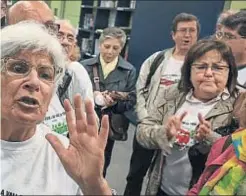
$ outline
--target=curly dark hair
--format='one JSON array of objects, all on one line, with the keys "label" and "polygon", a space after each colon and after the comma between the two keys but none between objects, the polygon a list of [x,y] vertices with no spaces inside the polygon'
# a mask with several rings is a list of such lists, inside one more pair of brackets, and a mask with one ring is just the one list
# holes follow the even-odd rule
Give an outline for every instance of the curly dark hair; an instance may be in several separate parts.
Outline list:
[{"label": "curly dark hair", "polygon": [[179,90],[188,93],[193,87],[192,83],[190,79],[191,75],[191,66],[195,61],[201,57],[206,53],[212,50],[216,50],[220,53],[223,60],[226,61],[229,66],[229,74],[228,78],[227,85],[226,85],[230,94],[236,93],[237,76],[238,74],[236,65],[234,57],[231,50],[229,46],[228,46],[223,42],[218,40],[210,39],[204,39],[199,41],[191,47],[187,54],[185,58],[184,63],[181,69],[181,79],[178,86]]}]

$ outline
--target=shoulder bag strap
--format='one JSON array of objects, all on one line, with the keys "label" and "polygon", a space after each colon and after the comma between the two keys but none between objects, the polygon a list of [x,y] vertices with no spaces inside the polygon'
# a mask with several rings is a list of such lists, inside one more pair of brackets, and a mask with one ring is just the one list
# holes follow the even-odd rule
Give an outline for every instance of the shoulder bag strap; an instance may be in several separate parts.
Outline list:
[{"label": "shoulder bag strap", "polygon": [[99,79],[98,68],[96,64],[94,64],[93,67],[93,81],[95,86],[95,90],[98,91],[100,91]]}]

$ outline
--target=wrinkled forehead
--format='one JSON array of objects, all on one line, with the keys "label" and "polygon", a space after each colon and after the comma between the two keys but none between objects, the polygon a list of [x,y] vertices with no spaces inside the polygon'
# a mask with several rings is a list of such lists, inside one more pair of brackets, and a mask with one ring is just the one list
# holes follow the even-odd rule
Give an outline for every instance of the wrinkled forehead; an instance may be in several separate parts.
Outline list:
[{"label": "wrinkled forehead", "polygon": [[197,29],[197,22],[194,20],[190,21],[182,21],[178,22],[177,27],[177,29],[182,28],[192,28]]},{"label": "wrinkled forehead", "polygon": [[27,49],[19,51],[16,55],[11,56],[13,57],[12,58],[25,61],[34,64],[41,64],[43,63],[47,65],[49,64],[53,64],[53,59],[50,54],[46,51],[42,50],[29,50]]},{"label": "wrinkled forehead", "polygon": [[62,22],[56,21],[55,23],[60,25],[59,32],[65,34],[71,35],[75,37],[76,36],[76,32],[72,25],[66,22]]}]

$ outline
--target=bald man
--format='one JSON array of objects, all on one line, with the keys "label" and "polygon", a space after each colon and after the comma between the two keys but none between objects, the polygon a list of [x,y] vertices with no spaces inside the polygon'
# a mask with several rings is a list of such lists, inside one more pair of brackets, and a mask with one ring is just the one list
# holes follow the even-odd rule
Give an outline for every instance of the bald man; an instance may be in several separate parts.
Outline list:
[{"label": "bald man", "polygon": [[51,33],[58,35],[59,40],[63,47],[67,55],[69,63],[66,70],[66,73],[63,79],[63,84],[59,87],[57,92],[53,96],[47,113],[45,119],[44,123],[48,125],[52,130],[63,135],[67,135],[68,132],[65,114],[65,111],[63,107],[63,103],[66,97],[73,105],[73,98],[75,94],[79,93],[83,99],[87,98],[94,102],[92,86],[90,79],[87,72],[83,66],[77,62],[70,61],[70,52],[68,52],[66,44],[64,44],[64,40],[68,42],[68,36],[64,39],[60,39],[60,34],[64,29],[68,29],[73,37],[73,41],[72,46],[74,47],[76,43],[76,38],[75,31],[71,25],[66,23],[61,22],[60,25],[55,23],[53,14],[51,10],[45,2],[41,1],[17,1],[9,10],[8,16],[9,18],[9,24],[14,24],[23,21],[30,20],[34,20],[43,24],[48,28]]},{"label": "bald man", "polygon": [[52,22],[52,24],[54,20],[54,16],[52,12],[46,3],[42,1],[19,1],[13,5],[9,10],[9,16],[8,20],[9,24],[15,24],[21,21],[30,20],[34,20],[44,24],[48,22]]}]

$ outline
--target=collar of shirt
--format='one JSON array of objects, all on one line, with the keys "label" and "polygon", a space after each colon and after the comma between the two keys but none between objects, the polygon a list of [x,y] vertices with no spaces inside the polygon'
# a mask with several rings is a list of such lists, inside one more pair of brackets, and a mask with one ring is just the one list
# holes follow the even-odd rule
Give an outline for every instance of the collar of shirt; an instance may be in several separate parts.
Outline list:
[{"label": "collar of shirt", "polygon": [[189,90],[191,91],[186,95],[186,100],[191,103],[202,104],[207,105],[211,104],[220,100],[225,100],[229,98],[230,96],[230,94],[227,88],[225,88],[223,92],[221,92],[218,96],[207,102],[205,102],[205,103],[199,100],[193,96],[193,90]]},{"label": "collar of shirt", "polygon": [[246,64],[242,65],[237,66],[238,71],[243,70],[241,69],[246,69]]},{"label": "collar of shirt", "polygon": [[103,75],[104,73],[104,78],[106,78],[110,72],[111,72],[116,68],[118,61],[119,57],[116,57],[112,62],[108,63],[105,62],[101,56],[100,54],[99,59],[100,57],[100,62],[102,67]]}]

